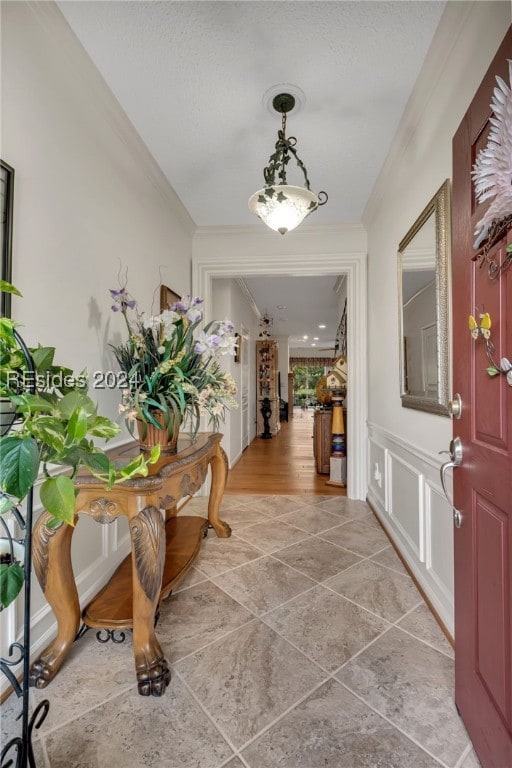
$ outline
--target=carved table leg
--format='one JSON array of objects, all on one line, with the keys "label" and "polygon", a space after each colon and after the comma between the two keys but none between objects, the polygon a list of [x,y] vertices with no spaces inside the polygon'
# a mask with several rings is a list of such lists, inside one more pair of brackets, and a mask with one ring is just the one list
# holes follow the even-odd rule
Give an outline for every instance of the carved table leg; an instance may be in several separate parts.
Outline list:
[{"label": "carved table leg", "polygon": [[227,523],[219,519],[219,510],[225,487],[227,477],[228,465],[227,457],[220,444],[217,444],[215,453],[212,457],[210,462],[212,477],[211,488],[208,507],[208,519],[210,524],[214,529],[218,537],[223,538],[231,537],[231,528]]},{"label": "carved table leg", "polygon": [[64,661],[78,631],[80,623],[80,607],[72,567],[70,550],[74,527],[63,523],[55,528],[49,528],[48,523],[51,517],[45,510],[35,524],[32,542],[34,569],[43,592],[57,619],[57,637],[43,652],[37,661],[32,665],[30,673],[30,684],[38,688],[45,688],[54,677]]},{"label": "carved table leg", "polygon": [[154,626],[155,615],[161,588],[165,556],[165,529],[162,515],[156,507],[149,506],[130,519],[129,524],[132,543],[133,575],[133,642],[136,672],[138,683],[138,690],[141,695],[162,696],[170,681],[171,675],[161,647],[155,635]]}]

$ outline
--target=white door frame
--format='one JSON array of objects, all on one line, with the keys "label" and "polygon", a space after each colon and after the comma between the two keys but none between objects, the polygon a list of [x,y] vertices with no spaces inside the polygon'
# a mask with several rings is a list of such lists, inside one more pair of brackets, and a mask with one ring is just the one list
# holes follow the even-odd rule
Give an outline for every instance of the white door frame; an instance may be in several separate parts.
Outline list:
[{"label": "white door frame", "polygon": [[240,252],[235,254],[225,254],[221,258],[215,253],[194,255],[192,261],[192,291],[204,299],[205,318],[210,319],[212,302],[212,279],[217,278],[231,278],[261,275],[302,276],[347,275],[347,319],[348,397],[347,420],[348,449],[347,454],[347,494],[349,498],[365,500],[368,483],[367,476],[367,319],[367,253],[345,253],[282,255],[262,255],[255,259],[253,255]]}]

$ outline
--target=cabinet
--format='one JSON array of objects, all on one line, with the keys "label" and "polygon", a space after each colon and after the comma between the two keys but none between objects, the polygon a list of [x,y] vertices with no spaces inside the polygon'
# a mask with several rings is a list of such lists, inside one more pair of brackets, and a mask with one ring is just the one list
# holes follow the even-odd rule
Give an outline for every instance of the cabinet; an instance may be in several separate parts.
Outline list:
[{"label": "cabinet", "polygon": [[330,460],[332,436],[331,428],[332,418],[332,410],[317,410],[314,414],[313,443],[313,449],[317,474],[330,474]]},{"label": "cabinet", "polygon": [[[330,474],[330,461],[332,437],[332,410],[317,410],[314,414],[313,441],[313,448],[316,470],[320,474]],[[347,426],[347,412],[344,407],[343,411],[345,431],[345,450],[347,453],[347,436],[346,432]]]},{"label": "cabinet", "polygon": [[264,418],[262,413],[263,401],[268,397],[267,409],[271,411],[269,418],[269,428],[272,435],[277,434],[280,427],[280,415],[278,389],[278,346],[275,340],[267,339],[256,341],[256,358],[257,432],[260,436],[264,431]]}]

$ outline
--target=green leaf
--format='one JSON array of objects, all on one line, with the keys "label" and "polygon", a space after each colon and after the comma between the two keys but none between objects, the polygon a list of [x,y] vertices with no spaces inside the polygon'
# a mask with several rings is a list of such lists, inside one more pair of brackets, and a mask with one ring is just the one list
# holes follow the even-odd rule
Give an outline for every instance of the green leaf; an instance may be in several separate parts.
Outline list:
[{"label": "green leaf", "polygon": [[489,376],[493,377],[497,375],[499,375],[499,371],[493,366],[489,366],[486,370]]},{"label": "green leaf", "polygon": [[0,497],[0,515],[7,513],[9,511],[15,507],[15,500],[7,495],[3,494]]},{"label": "green leaf", "polygon": [[3,293],[7,293],[22,297],[22,295],[18,289],[15,286],[8,282],[0,279],[0,291]]},{"label": "green leaf", "polygon": [[0,473],[0,485],[5,492],[19,500],[23,499],[37,478],[39,469],[40,456],[36,441],[31,437],[21,439],[14,437],[2,437],[0,441],[1,468]]},{"label": "green leaf", "polygon": [[88,417],[96,415],[96,406],[90,398],[81,392],[77,391],[72,391],[63,397],[58,404],[58,408],[63,418],[70,419],[77,408],[83,408]]},{"label": "green leaf", "polygon": [[71,416],[68,423],[67,432],[68,437],[72,440],[81,440],[86,436],[88,429],[87,414],[84,409],[81,407],[75,410]]},{"label": "green leaf", "polygon": [[10,564],[0,564],[0,602],[4,608],[11,604],[20,592],[22,588],[24,580],[24,572],[22,567],[17,563]]},{"label": "green leaf", "polygon": [[83,453],[82,458],[83,462],[94,475],[108,475],[110,467],[110,461],[107,455],[102,452],[98,451],[90,454]]},{"label": "green leaf", "polygon": [[74,525],[75,501],[75,490],[73,482],[70,478],[62,475],[57,477],[52,477],[45,480],[40,489],[40,496],[41,502],[47,511],[57,520],[65,522],[71,525]]},{"label": "green leaf", "polygon": [[101,416],[97,416],[89,427],[88,431],[91,435],[108,439],[116,435],[120,432],[120,427],[112,421],[106,417]]},{"label": "green leaf", "polygon": [[29,411],[33,412],[38,411],[44,411],[48,412],[52,411],[54,406],[47,400],[37,395],[32,395],[28,393],[16,396],[11,396],[11,401],[15,403],[18,407],[18,410],[23,413]]},{"label": "green leaf", "polygon": [[55,347],[44,347],[40,346],[37,348],[31,350],[31,354],[38,372],[42,373],[48,370],[52,365],[55,352]]}]

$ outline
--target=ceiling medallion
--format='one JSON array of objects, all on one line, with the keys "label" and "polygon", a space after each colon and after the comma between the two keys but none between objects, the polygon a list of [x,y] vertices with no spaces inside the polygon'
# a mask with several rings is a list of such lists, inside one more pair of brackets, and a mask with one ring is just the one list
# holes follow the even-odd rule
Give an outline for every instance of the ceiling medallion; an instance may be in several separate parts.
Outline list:
[{"label": "ceiling medallion", "polygon": [[[317,195],[311,191],[306,167],[299,157],[295,148],[297,141],[295,137],[286,138],[286,116],[295,106],[295,97],[288,93],[280,93],[275,96],[272,103],[275,111],[280,112],[282,117],[282,126],[278,133],[278,140],[275,145],[275,152],[270,156],[268,165],[263,172],[266,186],[252,195],[248,202],[249,210],[261,218],[266,225],[283,235],[295,228],[311,213],[327,202],[328,194],[322,191]],[[290,159],[290,154],[294,157],[298,166],[304,174],[305,186],[301,187],[286,184],[286,167]],[[280,182],[275,184],[276,174]]]}]

